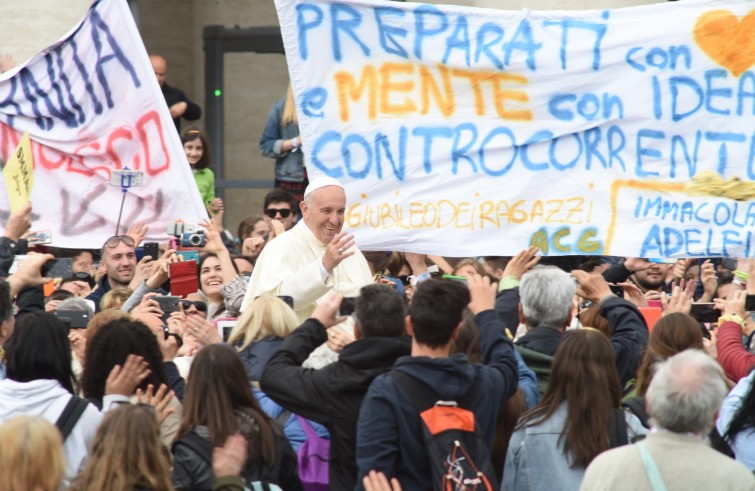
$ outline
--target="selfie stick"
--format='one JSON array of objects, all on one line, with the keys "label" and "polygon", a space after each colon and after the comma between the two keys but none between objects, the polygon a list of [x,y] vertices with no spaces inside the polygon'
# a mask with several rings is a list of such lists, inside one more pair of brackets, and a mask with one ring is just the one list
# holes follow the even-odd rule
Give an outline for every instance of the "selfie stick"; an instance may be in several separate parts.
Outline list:
[{"label": "selfie stick", "polygon": [[[110,184],[120,185],[123,195],[118,218],[116,226],[115,235],[119,235],[119,229],[126,196],[128,189],[135,186],[139,186],[142,184],[138,181],[141,177],[139,172],[131,172],[127,166],[121,171],[114,171],[113,179]],[[115,181],[119,178],[119,183]]]}]

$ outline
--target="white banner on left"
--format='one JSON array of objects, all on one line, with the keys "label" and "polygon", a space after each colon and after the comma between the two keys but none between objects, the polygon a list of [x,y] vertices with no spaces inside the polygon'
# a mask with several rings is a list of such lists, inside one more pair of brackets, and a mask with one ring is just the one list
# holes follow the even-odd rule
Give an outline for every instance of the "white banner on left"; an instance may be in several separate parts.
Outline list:
[{"label": "white banner on left", "polygon": [[[125,168],[144,171],[144,187],[131,188],[126,196],[120,234],[132,223],[146,222],[149,227],[147,240],[164,240],[167,223],[179,219],[195,223],[208,216],[144,47],[125,0],[97,0],[79,24],[59,41],[41,52],[22,65],[0,76],[0,159],[7,162],[25,131],[31,136],[35,184],[31,196],[33,207],[33,229],[52,230],[54,246],[74,248],[99,248],[106,239],[114,234],[122,197],[121,188],[110,185],[112,171]],[[9,207],[5,193],[0,193],[0,221],[6,221]]]}]

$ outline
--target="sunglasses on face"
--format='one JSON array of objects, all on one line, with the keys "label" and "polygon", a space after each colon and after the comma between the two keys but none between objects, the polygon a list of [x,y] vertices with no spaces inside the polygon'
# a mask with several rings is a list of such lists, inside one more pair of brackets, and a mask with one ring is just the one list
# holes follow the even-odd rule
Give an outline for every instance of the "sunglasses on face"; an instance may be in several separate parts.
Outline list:
[{"label": "sunglasses on face", "polygon": [[130,247],[134,247],[135,243],[132,237],[125,235],[117,235],[112,237],[111,237],[105,242],[105,246],[109,248],[113,248],[117,246],[122,242],[126,244],[126,245]]},{"label": "sunglasses on face", "polygon": [[292,210],[287,208],[283,209],[269,208],[264,210],[264,213],[270,218],[275,218],[278,213],[283,219],[288,218],[291,214]]},{"label": "sunglasses on face", "polygon": [[196,301],[182,300],[181,303],[183,307],[184,311],[188,311],[191,306],[195,306],[196,310],[200,312],[207,312],[207,303],[200,301]]}]

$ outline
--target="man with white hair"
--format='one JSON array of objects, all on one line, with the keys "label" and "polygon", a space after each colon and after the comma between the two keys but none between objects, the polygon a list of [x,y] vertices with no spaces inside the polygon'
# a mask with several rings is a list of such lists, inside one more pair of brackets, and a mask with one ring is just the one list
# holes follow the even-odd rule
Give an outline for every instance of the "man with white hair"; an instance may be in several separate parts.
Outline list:
[{"label": "man with white hair", "polygon": [[328,177],[314,179],[307,187],[300,205],[302,219],[292,229],[275,238],[264,248],[255,265],[241,308],[242,312],[249,308],[254,299],[263,294],[268,294],[292,297],[295,310],[301,322],[309,318],[317,302],[333,289],[347,296],[358,297],[360,288],[373,282],[367,262],[356,246],[354,236],[342,231],[346,204],[345,190],[338,180]]},{"label": "man with white hair", "polygon": [[678,354],[661,363],[648,389],[647,403],[653,429],[646,439],[636,444],[617,448],[599,455],[588,467],[580,489],[584,491],[601,490],[621,491],[626,490],[692,490],[755,490],[755,478],[744,465],[709,447],[707,436],[713,425],[726,392],[723,371],[715,360],[699,350],[689,350]]},{"label": "man with white hair", "polygon": [[575,293],[593,304],[607,320],[611,346],[616,357],[617,370],[622,387],[635,376],[641,353],[647,343],[648,330],[641,314],[634,304],[612,294],[610,287],[600,274],[574,270],[571,275],[553,266],[540,266],[534,268],[522,276],[519,288],[508,295],[519,295],[518,313],[521,320],[528,328],[528,332],[516,341],[516,345],[528,366],[537,373],[541,388],[548,377],[550,362],[574,314],[573,298]]}]

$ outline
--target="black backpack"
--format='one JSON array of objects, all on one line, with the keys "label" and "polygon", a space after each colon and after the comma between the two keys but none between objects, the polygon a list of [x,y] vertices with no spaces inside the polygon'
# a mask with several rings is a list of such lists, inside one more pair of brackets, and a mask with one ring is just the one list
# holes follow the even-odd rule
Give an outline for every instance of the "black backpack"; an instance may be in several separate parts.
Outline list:
[{"label": "black backpack", "polygon": [[433,489],[437,491],[457,491],[476,490],[497,491],[499,487],[493,467],[490,450],[482,436],[482,432],[472,410],[479,392],[479,380],[475,380],[466,394],[457,401],[439,401],[436,392],[423,382],[407,374],[397,370],[391,370],[388,374],[395,379],[407,394],[420,415],[424,440],[431,466]]}]

